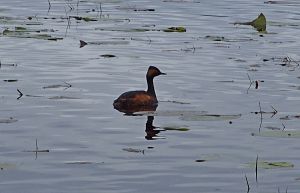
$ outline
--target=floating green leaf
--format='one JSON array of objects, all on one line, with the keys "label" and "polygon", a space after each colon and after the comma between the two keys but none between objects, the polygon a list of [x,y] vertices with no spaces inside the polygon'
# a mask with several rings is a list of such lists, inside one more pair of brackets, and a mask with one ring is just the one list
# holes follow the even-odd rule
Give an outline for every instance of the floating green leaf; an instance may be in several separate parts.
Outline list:
[{"label": "floating green leaf", "polygon": [[261,13],[258,17],[251,22],[251,24],[255,29],[256,27],[257,31],[261,32],[266,31],[266,19],[263,13]]},{"label": "floating green leaf", "polygon": [[262,12],[257,18],[250,22],[237,22],[233,24],[237,25],[235,24],[244,25],[250,25],[254,27],[258,32],[266,32],[266,18]]}]

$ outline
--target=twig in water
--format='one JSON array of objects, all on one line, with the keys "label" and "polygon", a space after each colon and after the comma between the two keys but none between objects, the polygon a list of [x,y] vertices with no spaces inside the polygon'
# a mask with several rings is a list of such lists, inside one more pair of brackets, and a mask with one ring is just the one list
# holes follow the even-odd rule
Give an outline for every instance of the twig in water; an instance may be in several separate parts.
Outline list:
[{"label": "twig in water", "polygon": [[51,8],[51,4],[50,0],[48,0],[48,14]]},{"label": "twig in water", "polygon": [[19,97],[16,99],[19,100],[23,95],[23,94],[18,88],[17,91],[19,93]]},{"label": "twig in water", "polygon": [[283,128],[282,130],[283,132],[286,127],[283,122],[282,124]]},{"label": "twig in water", "polygon": [[250,187],[247,176],[246,175],[245,173],[245,178],[247,185],[247,193],[249,193],[250,189]]},{"label": "twig in water", "polygon": [[100,13],[99,17],[101,18],[102,16],[102,5],[100,1],[99,3],[99,7]]},{"label": "twig in water", "polygon": [[252,81],[248,73],[247,74],[248,78],[250,83],[248,88],[247,91],[247,95],[249,92],[249,90],[254,82],[255,81]]},{"label": "twig in water", "polygon": [[40,153],[46,153],[50,152],[48,149],[44,150],[39,150],[38,146],[38,142],[36,138],[35,150],[25,151],[23,152],[31,152],[35,153],[35,159],[37,159],[37,154]]},{"label": "twig in water", "polygon": [[259,106],[260,112],[259,110],[260,116],[260,121],[259,132],[259,134],[261,130],[263,117],[262,114],[263,113],[261,107],[260,100],[259,102]]},{"label": "twig in water", "polygon": [[35,150],[36,160],[37,158],[38,146],[37,137],[36,140],[36,152]]},{"label": "twig in water", "polygon": [[70,29],[71,22],[70,18],[72,17],[70,15],[69,17],[66,9],[64,6],[66,16],[67,18],[67,25],[65,33],[65,38],[67,35],[68,29]]},{"label": "twig in water", "polygon": [[278,112],[271,104],[271,108],[275,111],[273,111],[273,115],[270,117],[273,118]]},{"label": "twig in water", "polygon": [[255,170],[256,178],[256,182],[258,182],[258,156],[257,154],[256,161]]}]

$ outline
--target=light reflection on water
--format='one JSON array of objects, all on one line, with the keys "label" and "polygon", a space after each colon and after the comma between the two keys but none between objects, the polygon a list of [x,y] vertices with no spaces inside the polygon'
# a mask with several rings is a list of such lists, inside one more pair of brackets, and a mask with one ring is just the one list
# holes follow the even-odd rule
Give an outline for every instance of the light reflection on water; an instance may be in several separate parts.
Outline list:
[{"label": "light reflection on water", "polygon": [[[296,62],[284,66],[281,59],[287,56],[299,61],[298,44],[299,15],[295,7],[282,4],[265,4],[260,1],[189,1],[185,2],[143,1],[102,1],[103,17],[97,22],[71,21],[71,25],[66,34],[67,20],[61,17],[77,15],[76,1],[70,2],[75,8],[71,11],[66,1],[54,1],[48,13],[48,1],[36,1],[29,2],[7,1],[0,6],[0,15],[16,18],[10,23],[1,23],[1,30],[21,26],[36,29],[55,29],[51,34],[65,39],[53,41],[0,36],[1,59],[0,102],[1,106],[0,117],[0,146],[1,188],[3,192],[84,192],[247,192],[245,173],[248,177],[252,192],[276,192],[279,187],[282,192],[288,187],[288,192],[297,192],[299,188],[299,175],[296,169],[299,165],[298,138],[264,137],[250,135],[258,132],[260,121],[259,108],[260,100],[262,111],[271,112],[273,106],[279,112],[273,117],[267,113],[262,114],[262,131],[268,131],[268,127],[298,132],[299,112],[299,68]],[[169,75],[155,79],[156,93],[160,102],[152,124],[150,116],[125,116],[113,109],[112,101],[124,91],[146,89],[145,73],[149,65],[155,65]],[[255,162],[257,154],[261,161],[284,161],[294,164],[294,168],[268,169],[258,168],[258,186],[255,181],[255,169],[246,165]],[[261,11],[265,14],[269,22],[267,26],[268,34],[259,34],[249,26],[234,26],[233,22],[253,20]],[[98,11],[86,13],[100,5],[91,1],[79,3],[78,16],[97,17]],[[204,120],[200,115],[193,121],[181,118],[180,112],[193,112],[220,115],[211,120]],[[173,26],[184,26],[188,30],[184,33],[166,33],[158,30]],[[30,16],[37,16],[32,20],[42,22],[41,26],[21,25]],[[252,80],[263,80],[256,90],[253,85],[247,94],[249,83],[247,72]],[[109,31],[113,29],[137,29],[141,28],[153,29],[157,31],[134,32],[128,31]],[[50,149],[49,153],[37,152],[37,160],[33,151],[36,147],[36,138],[40,149]],[[154,12],[133,11],[131,8],[155,8]],[[79,40],[98,43],[79,48]],[[214,41],[206,36],[224,37],[225,41]],[[189,128],[185,131],[162,129],[170,126],[177,128]],[[223,115],[240,115],[237,119],[224,119]],[[100,45],[103,41],[128,43]],[[102,58],[102,54],[114,54],[116,58]],[[24,95],[18,101],[18,88]],[[9,123],[2,123],[12,118],[18,121]],[[156,131],[151,129],[150,125],[159,127]],[[18,80],[14,83],[1,80]],[[53,17],[58,19],[42,19],[46,17]],[[290,120],[282,119],[290,115]],[[145,140],[152,137],[158,140]],[[66,83],[72,86],[66,89]],[[5,64],[18,64],[13,66]]]}]

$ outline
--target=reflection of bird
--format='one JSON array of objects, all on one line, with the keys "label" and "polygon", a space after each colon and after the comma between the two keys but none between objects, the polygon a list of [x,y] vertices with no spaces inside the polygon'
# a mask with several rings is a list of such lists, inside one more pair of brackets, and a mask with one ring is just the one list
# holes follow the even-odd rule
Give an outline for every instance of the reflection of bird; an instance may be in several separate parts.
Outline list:
[{"label": "reflection of bird", "polygon": [[155,91],[153,82],[153,78],[160,75],[165,75],[165,73],[163,73],[157,68],[151,65],[148,69],[146,76],[148,87],[147,91],[129,91],[122,94],[115,100],[113,104],[114,108],[121,112],[124,112],[128,114],[131,114],[135,112],[142,111],[155,111],[157,107],[158,103],[158,102]]},{"label": "reflection of bird", "polygon": [[158,128],[160,127],[157,127],[153,126],[153,124],[154,116],[148,116],[147,118],[146,127],[146,131],[145,129],[146,134],[145,139],[150,140],[163,139],[165,138],[157,135],[162,131],[165,131]]}]

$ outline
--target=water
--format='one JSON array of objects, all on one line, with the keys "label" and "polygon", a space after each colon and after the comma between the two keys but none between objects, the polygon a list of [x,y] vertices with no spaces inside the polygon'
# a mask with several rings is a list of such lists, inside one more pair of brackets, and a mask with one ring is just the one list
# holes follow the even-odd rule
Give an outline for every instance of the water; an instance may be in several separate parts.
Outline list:
[{"label": "water", "polygon": [[[51,1],[50,11],[47,1],[32,0],[28,1],[6,0],[0,5],[1,32],[7,29],[14,31],[16,26],[25,28],[31,32],[6,35],[1,34],[0,41],[1,76],[0,80],[0,165],[2,169],[0,176],[1,192],[63,192],[131,192],[247,192],[246,174],[252,192],[285,192],[287,188],[289,193],[299,192],[299,103],[299,25],[299,3],[292,1],[279,4],[267,4],[260,1],[121,1],[82,1],[77,5],[77,1]],[[169,75],[157,77],[155,81],[156,91],[160,102],[152,124],[160,131],[146,130],[147,116],[126,116],[113,109],[112,103],[122,92],[146,88],[145,74],[149,65],[154,65]],[[267,18],[267,34],[259,33],[250,26],[232,25],[238,21],[252,21],[261,11]],[[294,167],[277,167],[268,170],[259,165],[256,179],[255,164],[257,156],[259,162],[286,162]],[[163,28],[182,26],[188,30],[184,33],[166,33]],[[40,33],[63,40],[52,41],[36,38]],[[249,89],[248,74],[252,82],[258,80],[258,90],[253,83]],[[79,40],[85,41],[89,44],[79,49]],[[103,54],[111,54],[117,57],[103,58]],[[84,17],[98,21],[83,21]],[[21,38],[24,34],[32,38]],[[146,11],[142,9],[153,9],[156,11]],[[287,56],[290,62],[284,62]],[[76,21],[75,17],[83,17]],[[24,94],[19,95],[17,89]]]}]

